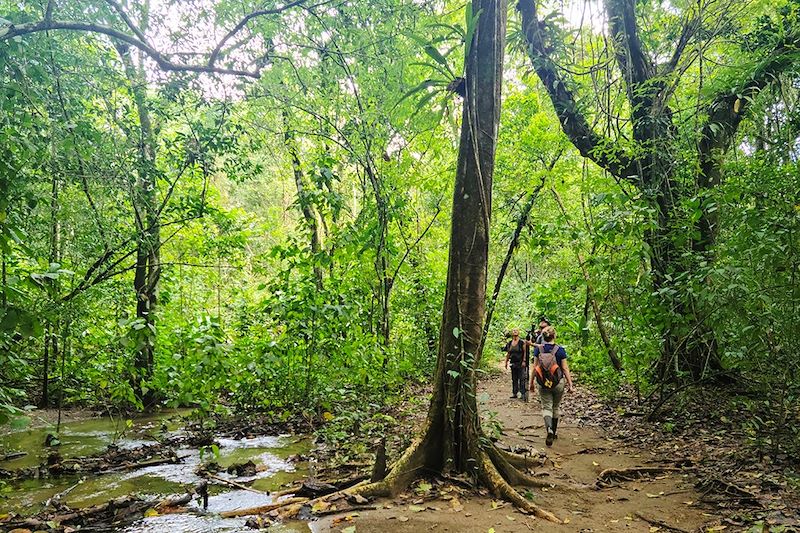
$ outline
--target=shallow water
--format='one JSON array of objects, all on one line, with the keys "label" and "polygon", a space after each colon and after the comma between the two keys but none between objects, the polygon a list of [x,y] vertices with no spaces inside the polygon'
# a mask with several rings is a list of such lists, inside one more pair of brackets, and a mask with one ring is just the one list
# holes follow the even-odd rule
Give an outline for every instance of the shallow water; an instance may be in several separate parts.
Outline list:
[{"label": "shallow water", "polygon": [[[143,498],[156,499],[189,491],[201,480],[194,472],[201,462],[200,450],[186,447],[176,450],[183,463],[159,465],[123,472],[92,476],[82,479],[74,475],[52,479],[31,479],[12,483],[12,491],[7,498],[0,498],[0,514],[12,512],[24,515],[34,514],[42,509],[47,499],[70,488],[63,502],[72,507],[85,507],[130,494],[137,494]],[[307,452],[311,446],[310,439],[289,435],[237,439],[218,438],[219,453],[216,457],[205,453],[202,459],[216,462],[224,469],[216,476],[249,484],[254,489],[266,492],[279,490],[287,484],[305,476],[307,465],[288,462],[290,456]],[[109,444],[129,448],[156,443],[155,435],[170,436],[179,434],[184,423],[174,411],[133,420],[129,429],[123,421],[101,418],[62,424],[61,445],[56,448],[63,458],[81,457],[104,451]],[[245,518],[222,519],[216,513],[272,503],[271,496],[214,484],[209,487],[209,508],[204,513],[194,501],[189,505],[189,512],[144,518],[124,530],[130,532],[228,532],[253,531],[244,527]],[[11,470],[39,465],[52,449],[43,445],[47,433],[55,432],[52,427],[26,429],[0,436],[0,453],[27,452],[25,457],[0,462],[0,468]],[[224,472],[228,466],[253,460],[259,470],[254,477],[238,477]],[[309,531],[305,522],[271,527],[268,531]]]}]

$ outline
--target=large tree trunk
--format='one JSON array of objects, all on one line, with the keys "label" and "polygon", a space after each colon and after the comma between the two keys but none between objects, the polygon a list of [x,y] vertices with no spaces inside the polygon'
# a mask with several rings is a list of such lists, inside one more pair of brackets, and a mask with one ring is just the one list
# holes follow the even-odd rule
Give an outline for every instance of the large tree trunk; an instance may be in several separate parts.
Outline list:
[{"label": "large tree trunk", "polygon": [[511,464],[528,465],[525,458],[501,452],[482,438],[476,395],[476,370],[481,357],[480,346],[485,315],[492,177],[500,111],[500,98],[507,12],[506,0],[473,0],[471,17],[477,21],[466,63],[466,87],[453,204],[447,280],[432,398],[422,434],[393,466],[384,480],[354,489],[350,492],[365,494],[396,494],[425,471],[434,473],[449,472],[461,473],[489,487],[495,494],[540,517],[561,523],[559,519],[531,503],[511,487],[510,483],[538,486],[538,482]]}]

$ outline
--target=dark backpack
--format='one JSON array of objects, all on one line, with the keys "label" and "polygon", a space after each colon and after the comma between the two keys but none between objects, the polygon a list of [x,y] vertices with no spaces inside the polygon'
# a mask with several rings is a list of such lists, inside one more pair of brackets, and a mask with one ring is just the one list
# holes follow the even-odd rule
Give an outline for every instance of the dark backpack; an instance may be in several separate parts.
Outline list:
[{"label": "dark backpack", "polygon": [[534,373],[539,384],[546,389],[552,389],[556,387],[563,375],[563,371],[558,363],[556,355],[559,348],[558,344],[554,344],[551,352],[545,352],[543,343],[535,345],[539,350],[534,367]]},{"label": "dark backpack", "polygon": [[525,341],[520,338],[516,347],[512,347],[511,342],[513,341],[508,341],[504,349],[504,351],[508,352],[510,362],[513,367],[517,367],[521,365],[523,361],[525,353]]}]

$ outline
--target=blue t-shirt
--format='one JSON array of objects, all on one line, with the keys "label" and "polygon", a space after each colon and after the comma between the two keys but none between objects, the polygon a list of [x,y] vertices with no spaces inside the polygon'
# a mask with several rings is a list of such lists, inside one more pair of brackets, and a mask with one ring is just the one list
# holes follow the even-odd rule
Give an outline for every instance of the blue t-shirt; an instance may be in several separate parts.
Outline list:
[{"label": "blue t-shirt", "polygon": [[[562,361],[568,358],[567,354],[563,346],[559,345],[558,349],[556,353],[556,362],[560,367],[562,365]],[[544,343],[543,345],[545,353],[550,353],[555,343]],[[539,347],[535,345],[533,354],[536,358],[539,354]]]}]

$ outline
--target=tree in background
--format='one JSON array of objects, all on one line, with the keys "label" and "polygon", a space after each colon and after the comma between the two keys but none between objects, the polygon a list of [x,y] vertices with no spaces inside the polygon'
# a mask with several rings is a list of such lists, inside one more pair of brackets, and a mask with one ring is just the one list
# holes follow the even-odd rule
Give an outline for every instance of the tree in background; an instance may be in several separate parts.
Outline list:
[{"label": "tree in background", "polygon": [[[522,0],[519,5],[526,48],[535,69],[549,95],[565,133],[578,151],[614,176],[622,185],[631,184],[652,211],[652,223],[645,233],[654,291],[660,301],[662,342],[658,376],[676,378],[676,369],[686,369],[694,380],[723,368],[708,310],[686,288],[697,263],[712,260],[717,224],[717,205],[708,192],[720,184],[722,158],[736,138],[737,130],[754,98],[780,74],[797,66],[797,46],[800,42],[800,27],[794,2],[786,3],[775,18],[767,14],[754,24],[744,21],[735,3],[714,0],[690,5],[677,15],[664,12],[660,6],[626,0],[605,0],[608,37],[599,55],[593,55],[587,66],[577,61],[578,72],[596,79],[605,76],[605,87],[590,97],[591,107],[575,96],[582,92],[573,69],[562,69],[556,61],[583,56],[575,39],[570,41],[553,16],[540,17],[541,6],[533,0]],[[696,200],[696,227],[687,229],[681,215],[690,199]],[[732,76],[720,68],[709,68],[703,64],[736,63],[739,55],[747,62],[738,61],[740,72]],[[591,124],[591,116],[609,126],[603,134]],[[618,75],[624,100],[617,101],[614,83]],[[645,20],[659,20],[654,29],[643,30]],[[740,37],[732,44],[724,43],[739,32]],[[708,83],[709,71],[715,75],[714,84]],[[690,88],[693,83],[699,84],[699,90]]]}]

